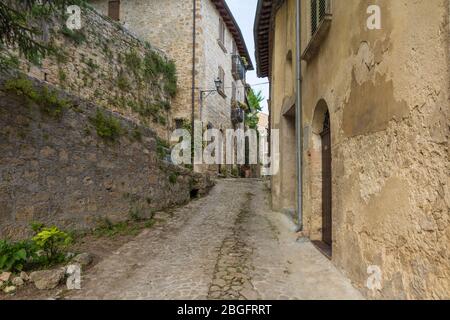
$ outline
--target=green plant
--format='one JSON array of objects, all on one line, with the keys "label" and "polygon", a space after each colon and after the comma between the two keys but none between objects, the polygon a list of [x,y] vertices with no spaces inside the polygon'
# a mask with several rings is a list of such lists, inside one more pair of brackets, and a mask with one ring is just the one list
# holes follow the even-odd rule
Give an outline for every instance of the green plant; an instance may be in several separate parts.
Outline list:
[{"label": "green plant", "polygon": [[23,77],[18,78],[12,79],[7,80],[4,85],[4,89],[17,95],[25,97],[29,102],[33,102],[40,106],[41,110],[45,113],[53,117],[58,117],[62,115],[63,110],[69,106],[69,102],[64,99],[60,99],[55,91],[52,91],[44,86],[40,92],[34,89],[32,82],[28,79]]},{"label": "green plant", "polygon": [[140,208],[134,207],[130,209],[130,213],[129,214],[131,221],[138,222],[142,221],[143,220]]},{"label": "green plant", "polygon": [[97,109],[96,116],[90,119],[91,123],[94,125],[98,136],[104,139],[108,140],[113,141],[117,140],[123,131],[119,121],[111,116],[107,116],[103,114],[104,113]]},{"label": "green plant", "polygon": [[132,135],[132,137],[137,141],[141,142],[142,140],[142,134],[141,130],[137,127],[133,130]]},{"label": "green plant", "polygon": [[95,64],[93,60],[90,58],[86,64],[89,68],[92,72],[93,71],[99,68],[99,65]]},{"label": "green plant", "polygon": [[18,77],[20,78],[11,79],[7,80],[4,85],[4,89],[7,91],[15,93],[18,96],[24,96],[33,101],[36,101],[38,98],[38,94],[36,90],[35,90],[31,81],[30,80],[23,77]]},{"label": "green plant", "polygon": [[133,73],[137,76],[138,76],[141,70],[142,61],[138,54],[135,50],[130,51],[130,52],[125,54],[125,63],[128,68],[132,70]]},{"label": "green plant", "polygon": [[170,147],[168,143],[168,142],[165,141],[157,137],[156,139],[157,141],[157,152],[158,156],[160,159],[164,159],[168,153],[168,151]]},{"label": "green plant", "polygon": [[128,91],[130,88],[130,84],[128,80],[125,75],[121,73],[118,77],[117,80],[117,85],[120,90],[124,91]]},{"label": "green plant", "polygon": [[42,223],[38,222],[32,222],[30,226],[34,233],[37,234],[41,231],[42,231],[42,229],[46,226]]},{"label": "green plant", "polygon": [[165,64],[164,69],[165,80],[166,80],[164,88],[167,93],[172,97],[176,96],[177,90],[177,81],[176,66],[174,62],[170,61]]},{"label": "green plant", "polygon": [[59,79],[61,83],[63,83],[67,80],[67,76],[65,72],[61,69],[60,68],[58,72],[59,76]]},{"label": "green plant", "polygon": [[136,234],[137,230],[135,227],[130,226],[129,222],[123,222],[115,223],[111,222],[108,218],[104,218],[99,221],[98,227],[94,229],[93,234],[97,237],[114,237],[120,235],[132,234]]},{"label": "green plant", "polygon": [[151,228],[155,225],[156,221],[153,219],[151,219],[147,221],[144,226],[146,229],[150,229]]},{"label": "green plant", "polygon": [[175,184],[177,183],[178,178],[180,174],[177,172],[172,172],[169,176],[169,182],[174,185]]},{"label": "green plant", "polygon": [[164,79],[164,90],[172,97],[176,96],[177,90],[177,77],[176,66],[174,61],[168,61],[164,58],[154,51],[150,51],[145,54],[144,58],[143,67],[143,73],[144,77],[148,80],[154,79],[157,75],[162,75]]},{"label": "green plant", "polygon": [[60,262],[64,261],[63,249],[72,243],[72,238],[66,233],[54,226],[48,228],[46,227],[42,228],[32,239],[36,244],[39,249],[43,250],[47,262],[49,263]]},{"label": "green plant", "polygon": [[251,89],[248,94],[248,98],[249,106],[251,112],[247,112],[245,119],[245,125],[251,129],[257,129],[259,121],[259,114],[262,110],[261,102],[265,99],[263,98],[261,90],[257,93],[255,93],[253,89]]},{"label": "green plant", "polygon": [[0,271],[5,271],[18,272],[22,271],[30,260],[36,257],[37,248],[33,242],[29,241],[25,241],[14,243],[8,242],[10,241],[0,240]]},{"label": "green plant", "polygon": [[85,42],[86,42],[86,37],[82,31],[80,30],[72,30],[68,28],[64,25],[61,29],[61,33],[65,36],[71,39],[75,44],[79,45]]},{"label": "green plant", "polygon": [[56,92],[50,91],[47,87],[43,87],[42,91],[37,102],[40,106],[42,111],[48,115],[55,118],[60,117],[62,114],[64,109],[68,108],[69,104],[67,100],[59,98]]}]

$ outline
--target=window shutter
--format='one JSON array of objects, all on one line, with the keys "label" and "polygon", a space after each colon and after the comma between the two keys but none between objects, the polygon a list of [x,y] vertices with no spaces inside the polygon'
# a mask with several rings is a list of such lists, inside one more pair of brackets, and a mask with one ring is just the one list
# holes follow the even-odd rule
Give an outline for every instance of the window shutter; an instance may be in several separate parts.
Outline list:
[{"label": "window shutter", "polygon": [[221,44],[225,44],[225,25],[223,20],[221,18],[219,21],[219,40],[223,43]]},{"label": "window shutter", "polygon": [[233,81],[232,84],[232,101],[237,101],[236,93],[237,93],[236,85]]},{"label": "window shutter", "polygon": [[108,15],[112,20],[119,21],[120,19],[120,0],[116,0],[112,1],[109,1],[108,6]]},{"label": "window shutter", "polygon": [[225,72],[223,68],[221,67],[219,67],[219,72],[218,76],[221,81],[220,91],[219,89],[219,91],[224,94],[225,94]]}]

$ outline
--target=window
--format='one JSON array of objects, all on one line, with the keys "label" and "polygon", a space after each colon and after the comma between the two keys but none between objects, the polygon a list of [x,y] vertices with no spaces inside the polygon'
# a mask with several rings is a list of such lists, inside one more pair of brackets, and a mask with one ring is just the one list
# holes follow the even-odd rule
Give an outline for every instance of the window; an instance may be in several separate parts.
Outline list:
[{"label": "window", "polygon": [[307,46],[302,55],[302,59],[309,62],[314,58],[319,51],[322,43],[326,38],[329,31],[331,27],[332,19],[332,4],[331,0],[310,0],[311,5],[309,9],[310,20],[311,26],[310,24],[311,30],[309,42]]},{"label": "window", "polygon": [[237,80],[244,80],[246,71],[244,64],[241,57],[240,56],[236,54],[237,55],[232,55],[232,74],[234,79]]},{"label": "window", "polygon": [[175,118],[175,125],[176,129],[182,129],[184,125],[184,119],[177,118],[176,120]]},{"label": "window", "polygon": [[319,28],[320,24],[325,17],[330,11],[330,1],[328,0],[311,0],[311,35],[313,36]]},{"label": "window", "polygon": [[108,15],[112,20],[119,21],[120,19],[120,0],[116,0],[112,1],[109,1],[108,6]]},{"label": "window", "polygon": [[219,45],[226,54],[227,51],[225,45],[225,40],[226,26],[223,20],[221,18],[219,21],[219,36],[218,41]]},{"label": "window", "polygon": [[224,97],[226,97],[225,92],[225,72],[223,68],[221,67],[219,67],[218,73],[218,77],[221,81],[221,84],[218,90],[219,94],[220,94]]},{"label": "window", "polygon": [[232,82],[232,99],[231,97],[232,102],[234,102],[238,99],[236,99],[237,97],[236,93],[237,93],[236,85],[235,82]]}]

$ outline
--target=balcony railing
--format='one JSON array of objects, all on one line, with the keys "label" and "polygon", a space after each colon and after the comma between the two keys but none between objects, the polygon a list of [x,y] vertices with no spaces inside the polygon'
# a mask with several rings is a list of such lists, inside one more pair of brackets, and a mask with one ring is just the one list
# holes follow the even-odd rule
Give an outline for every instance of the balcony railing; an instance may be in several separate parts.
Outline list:
[{"label": "balcony railing", "polygon": [[232,58],[232,74],[234,79],[237,80],[244,80],[245,78],[245,72],[246,72],[244,64],[241,57],[238,55],[233,55]]}]

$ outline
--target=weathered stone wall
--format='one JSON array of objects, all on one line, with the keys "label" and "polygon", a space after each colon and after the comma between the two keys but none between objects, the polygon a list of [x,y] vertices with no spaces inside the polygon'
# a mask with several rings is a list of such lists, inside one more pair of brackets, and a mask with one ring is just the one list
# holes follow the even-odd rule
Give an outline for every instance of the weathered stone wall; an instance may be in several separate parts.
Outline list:
[{"label": "weathered stone wall", "polygon": [[[205,193],[212,184],[209,178],[169,164],[161,160],[163,146],[155,132],[118,114],[51,88],[44,92],[46,85],[34,79],[34,89],[26,88],[23,83],[33,83],[26,80],[14,80],[1,76],[0,85],[0,239],[24,237],[29,231],[29,225],[33,220],[70,229],[82,229],[96,226],[99,219],[106,218],[116,221],[129,219],[132,211],[142,216],[150,216],[154,211],[189,202],[191,190],[199,190],[199,194]],[[111,122],[118,129],[113,136],[105,128],[111,129]],[[104,119],[99,122],[99,113]]]},{"label": "weathered stone wall", "polygon": [[[374,1],[333,1],[333,18],[331,27],[316,56],[303,66],[304,170],[304,214],[305,232],[313,239],[321,240],[321,185],[322,181],[320,132],[326,110],[331,113],[333,202],[333,262],[346,274],[371,298],[396,298],[421,299],[450,298],[450,250],[449,134],[450,85],[449,56],[449,0],[442,0],[413,2],[405,0],[392,1],[382,0],[375,2],[382,8],[382,30],[369,31],[366,26],[367,8]],[[291,69],[286,58],[289,51],[295,56],[295,0],[285,2],[276,15],[272,56],[272,127],[280,128],[282,133],[287,132],[285,111],[294,104],[295,61]],[[294,167],[282,166],[280,174],[272,178],[273,203],[281,207],[293,191],[283,189],[283,171],[295,172]],[[368,266],[379,266],[382,272],[382,290],[373,292],[366,288]],[[303,4],[303,48],[307,47],[310,38],[309,1],[304,0]],[[281,154],[293,152],[282,146]]]},{"label": "weathered stone wall", "polygon": [[[192,29],[193,23],[193,1],[167,0],[133,0],[131,1],[121,1],[120,8],[120,23],[123,27],[137,35],[139,38],[149,42],[154,46],[166,52],[169,57],[175,61],[177,65],[178,85],[178,93],[172,102],[174,118],[180,118],[191,119],[192,94],[192,53],[193,33]],[[108,15],[108,1],[102,0],[90,0],[89,3],[97,10],[104,15]],[[202,42],[201,35],[202,29],[197,30],[197,64],[201,64],[203,56],[200,46]],[[201,0],[197,0],[198,13],[200,11]],[[196,94],[196,109],[198,112],[198,94]],[[198,16],[197,23],[201,22]]]},{"label": "weathered stone wall", "polygon": [[71,32],[64,28],[64,21],[58,21],[48,22],[48,31],[45,36],[48,40],[48,44],[56,48],[56,55],[51,55],[42,62],[42,66],[38,67],[26,62],[22,62],[22,69],[30,75],[36,78],[58,86],[82,98],[86,99],[136,122],[149,126],[158,133],[161,138],[168,140],[172,120],[171,103],[173,92],[166,89],[171,83],[166,68],[170,63],[162,52],[139,39],[120,25],[102,16],[92,9],[82,9],[82,30]]}]

